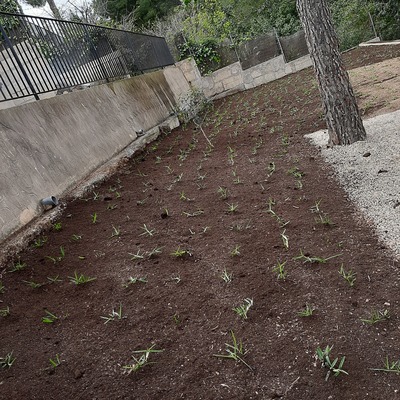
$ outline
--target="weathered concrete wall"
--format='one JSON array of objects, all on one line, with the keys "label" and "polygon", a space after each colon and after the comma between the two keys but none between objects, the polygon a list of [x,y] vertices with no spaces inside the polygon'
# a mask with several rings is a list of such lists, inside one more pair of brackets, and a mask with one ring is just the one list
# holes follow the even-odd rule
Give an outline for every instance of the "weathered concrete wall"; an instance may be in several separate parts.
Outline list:
[{"label": "weathered concrete wall", "polygon": [[[179,68],[170,67],[163,70],[116,82],[39,101],[0,111],[0,224],[0,241],[40,213],[39,200],[52,195],[59,196],[97,167],[108,161],[111,157],[126,147],[136,138],[139,130],[148,131],[164,122],[175,109],[179,97],[188,92],[189,85]],[[179,124],[175,118],[173,128]]]},{"label": "weathered concrete wall", "polygon": [[203,77],[200,74],[195,63],[190,60],[185,60],[177,64],[192,85],[202,90],[207,97],[212,98],[219,98],[236,92],[255,87],[280,78],[292,73],[299,71],[312,65],[311,58],[307,55],[285,64],[284,57],[281,55],[243,71],[239,62],[230,65]]}]

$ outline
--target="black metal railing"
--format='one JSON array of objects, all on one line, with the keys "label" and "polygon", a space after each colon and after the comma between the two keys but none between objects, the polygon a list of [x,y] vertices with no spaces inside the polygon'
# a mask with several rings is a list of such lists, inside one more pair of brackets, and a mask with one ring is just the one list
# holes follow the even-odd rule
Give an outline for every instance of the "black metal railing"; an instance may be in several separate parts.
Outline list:
[{"label": "black metal railing", "polygon": [[0,102],[31,96],[39,100],[39,94],[73,87],[94,82],[107,81],[137,74],[171,65],[175,63],[164,38],[86,24],[0,12]]}]

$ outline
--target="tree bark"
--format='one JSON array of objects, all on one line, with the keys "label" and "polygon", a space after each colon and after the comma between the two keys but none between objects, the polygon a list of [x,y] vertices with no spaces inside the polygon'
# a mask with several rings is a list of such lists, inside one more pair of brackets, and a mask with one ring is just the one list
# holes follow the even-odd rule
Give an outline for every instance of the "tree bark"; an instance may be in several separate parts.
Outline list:
[{"label": "tree bark", "polygon": [[304,30],[309,52],[314,65],[317,78],[327,125],[330,145],[347,145],[366,138],[366,134],[351,84],[340,53],[338,39],[334,29],[330,12],[326,0],[296,0],[298,10]]},{"label": "tree bark", "polygon": [[59,19],[61,19],[61,15],[59,10],[57,6],[56,5],[54,0],[47,0],[47,2],[51,10],[54,17],[54,18]]}]

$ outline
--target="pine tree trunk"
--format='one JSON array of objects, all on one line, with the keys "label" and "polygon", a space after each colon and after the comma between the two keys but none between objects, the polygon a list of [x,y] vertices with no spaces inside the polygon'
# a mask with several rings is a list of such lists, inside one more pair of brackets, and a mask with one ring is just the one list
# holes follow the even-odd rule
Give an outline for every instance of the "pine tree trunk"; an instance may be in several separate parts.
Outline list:
[{"label": "pine tree trunk", "polygon": [[47,0],[47,2],[51,10],[54,17],[54,18],[59,19],[61,19],[61,15],[57,6],[56,5],[54,0]]},{"label": "pine tree trunk", "polygon": [[297,7],[304,30],[310,55],[313,62],[318,82],[330,140],[329,145],[344,145],[351,144],[357,141],[366,139],[366,134],[350,81],[340,54],[338,40],[334,29],[330,12],[326,0],[297,0]]}]

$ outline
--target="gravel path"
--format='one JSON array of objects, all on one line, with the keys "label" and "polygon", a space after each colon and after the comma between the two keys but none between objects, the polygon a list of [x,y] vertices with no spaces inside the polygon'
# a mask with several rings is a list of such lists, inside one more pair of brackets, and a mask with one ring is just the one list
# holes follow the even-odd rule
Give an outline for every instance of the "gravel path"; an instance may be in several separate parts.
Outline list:
[{"label": "gravel path", "polygon": [[350,198],[369,221],[373,223],[379,236],[393,252],[395,257],[400,259],[400,110],[375,117],[364,121],[364,125],[367,132],[367,141],[357,142],[349,146],[337,146],[327,149],[328,135],[326,130],[320,131],[306,135],[317,146],[321,149],[322,155],[327,162],[332,165],[341,184],[348,194]]}]

